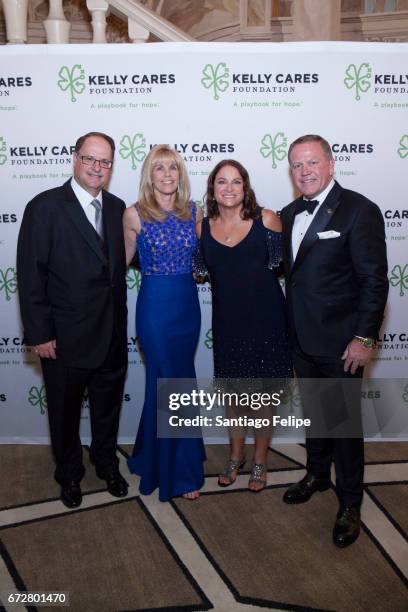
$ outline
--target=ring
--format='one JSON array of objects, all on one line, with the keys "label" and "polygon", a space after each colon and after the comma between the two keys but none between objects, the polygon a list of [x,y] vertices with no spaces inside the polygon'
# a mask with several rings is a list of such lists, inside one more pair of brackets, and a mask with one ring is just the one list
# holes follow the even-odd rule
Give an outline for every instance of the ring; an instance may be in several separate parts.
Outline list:
[{"label": "ring", "polygon": [[38,349],[36,348],[35,347],[34,351],[37,355],[38,353]]}]

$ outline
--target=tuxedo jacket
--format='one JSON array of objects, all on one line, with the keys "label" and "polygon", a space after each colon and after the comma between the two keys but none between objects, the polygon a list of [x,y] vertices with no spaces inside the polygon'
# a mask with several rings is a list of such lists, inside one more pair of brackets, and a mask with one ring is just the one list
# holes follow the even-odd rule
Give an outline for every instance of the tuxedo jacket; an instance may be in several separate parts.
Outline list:
[{"label": "tuxedo jacket", "polygon": [[17,270],[20,304],[26,344],[35,345],[56,339],[57,356],[72,367],[97,368],[102,364],[108,352],[114,331],[119,339],[120,351],[125,364],[127,349],[126,266],[122,221],[122,215],[125,208],[124,201],[103,190],[104,244],[87,218],[68,181],[60,187],[43,192],[30,201],[25,210],[19,234],[17,252]]},{"label": "tuxedo jacket", "polygon": [[[297,205],[301,198],[286,206],[281,213],[284,235],[284,261],[286,284],[286,293],[292,342],[298,341],[303,351],[312,356],[340,357],[347,345],[355,335],[377,339],[382,320],[388,293],[387,264],[384,223],[379,207],[360,194],[343,188],[336,182],[317,212],[302,241],[295,260],[292,255],[292,231]],[[332,237],[318,238],[318,233],[335,232]]]}]

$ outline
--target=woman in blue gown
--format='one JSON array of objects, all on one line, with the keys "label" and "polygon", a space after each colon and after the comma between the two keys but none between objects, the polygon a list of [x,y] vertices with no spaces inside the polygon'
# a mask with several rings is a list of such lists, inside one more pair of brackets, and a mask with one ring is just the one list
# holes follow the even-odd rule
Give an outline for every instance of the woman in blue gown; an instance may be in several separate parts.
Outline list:
[{"label": "woman in blue gown", "polygon": [[202,213],[191,201],[188,175],[183,161],[177,152],[166,145],[158,145],[151,150],[144,163],[142,169],[138,202],[126,210],[124,216],[124,227],[127,262],[132,261],[137,247],[142,273],[142,281],[136,306],[136,330],[144,357],[146,369],[145,401],[133,452],[128,461],[129,471],[140,475],[140,492],[148,496],[158,487],[160,500],[165,501],[180,495],[188,499],[196,499],[204,482],[203,463],[205,456],[202,438],[157,437],[157,379],[195,379],[194,357],[200,330],[200,310],[196,286],[192,273],[192,258],[197,245],[195,226]]}]

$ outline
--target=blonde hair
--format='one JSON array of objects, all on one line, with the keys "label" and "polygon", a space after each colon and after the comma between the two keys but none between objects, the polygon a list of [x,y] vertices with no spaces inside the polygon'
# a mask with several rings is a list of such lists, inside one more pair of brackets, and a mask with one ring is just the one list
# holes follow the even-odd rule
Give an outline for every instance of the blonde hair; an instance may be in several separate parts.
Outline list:
[{"label": "blonde hair", "polygon": [[136,206],[141,217],[147,222],[156,221],[164,221],[166,218],[166,212],[161,209],[156,200],[152,180],[152,174],[154,165],[165,159],[171,159],[175,161],[179,172],[179,181],[173,213],[181,220],[190,220],[192,217],[192,213],[190,201],[190,187],[188,175],[184,162],[180,155],[173,149],[167,145],[163,144],[159,144],[152,148],[145,160],[142,167],[139,191],[139,198]]}]

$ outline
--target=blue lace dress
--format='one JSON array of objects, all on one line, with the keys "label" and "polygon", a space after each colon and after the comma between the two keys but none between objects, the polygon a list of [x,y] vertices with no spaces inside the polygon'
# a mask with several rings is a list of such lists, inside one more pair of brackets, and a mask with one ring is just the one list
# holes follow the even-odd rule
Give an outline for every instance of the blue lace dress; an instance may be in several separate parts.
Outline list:
[{"label": "blue lace dress", "polygon": [[205,458],[202,438],[157,438],[157,379],[185,378],[195,379],[194,357],[200,330],[200,310],[196,285],[192,276],[192,257],[197,245],[195,226],[196,209],[194,205],[191,221],[181,221],[171,212],[163,222],[146,222],[141,220],[141,231],[137,239],[137,244],[142,273],[142,281],[136,306],[136,331],[144,356],[146,371],[145,401],[133,452],[128,461],[129,470],[141,476],[140,492],[148,496],[158,487],[160,500],[165,501],[188,492],[200,489],[204,484],[203,462]]}]

